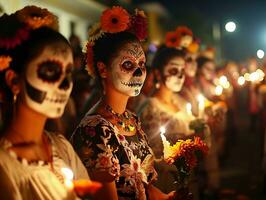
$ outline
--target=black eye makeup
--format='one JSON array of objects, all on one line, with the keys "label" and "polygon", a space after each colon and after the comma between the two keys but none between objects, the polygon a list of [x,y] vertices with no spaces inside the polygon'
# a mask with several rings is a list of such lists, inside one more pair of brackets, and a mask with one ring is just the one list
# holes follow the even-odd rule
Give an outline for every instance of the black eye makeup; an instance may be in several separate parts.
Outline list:
[{"label": "black eye makeup", "polygon": [[130,71],[135,68],[134,63],[132,61],[126,60],[128,61],[123,62],[121,66],[122,66],[122,68],[128,71]]},{"label": "black eye makeup", "polygon": [[62,71],[63,66],[61,62],[59,61],[52,60],[48,60],[39,64],[37,70],[37,74],[39,78],[45,82],[52,83],[53,83],[57,82],[60,78],[63,72]]}]

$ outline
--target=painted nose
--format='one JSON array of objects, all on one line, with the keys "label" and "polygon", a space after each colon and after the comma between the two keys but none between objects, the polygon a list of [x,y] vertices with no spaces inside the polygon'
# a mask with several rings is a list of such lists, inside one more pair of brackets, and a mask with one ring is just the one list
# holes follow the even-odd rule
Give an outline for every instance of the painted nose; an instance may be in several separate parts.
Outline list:
[{"label": "painted nose", "polygon": [[70,77],[66,76],[64,80],[63,80],[59,86],[59,89],[65,90],[69,89],[71,81],[72,81]]},{"label": "painted nose", "polygon": [[141,69],[139,68],[135,70],[133,74],[134,77],[139,77],[143,75],[141,74],[143,74]]}]

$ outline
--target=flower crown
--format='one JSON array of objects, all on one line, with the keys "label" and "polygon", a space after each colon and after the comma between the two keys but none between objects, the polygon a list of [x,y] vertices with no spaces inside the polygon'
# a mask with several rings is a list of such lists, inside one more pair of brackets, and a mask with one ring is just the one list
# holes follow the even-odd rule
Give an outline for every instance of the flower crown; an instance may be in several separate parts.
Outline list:
[{"label": "flower crown", "polygon": [[[6,51],[7,51],[16,47],[29,38],[31,30],[37,29],[45,26],[53,29],[58,30],[58,24],[57,17],[51,13],[47,9],[43,9],[35,6],[27,6],[22,9],[10,15],[5,14],[0,17],[0,27],[9,27],[5,29],[1,29],[0,34],[0,47]],[[13,59],[8,55],[0,55],[0,72],[8,68],[10,63]]]},{"label": "flower crown", "polygon": [[190,36],[193,37],[193,33],[188,27],[184,26],[180,26],[178,27],[177,27],[175,31],[167,32],[166,35],[166,41],[165,43],[167,47],[171,47],[178,48],[180,47],[180,44],[182,37],[186,36]]},{"label": "flower crown", "polygon": [[93,51],[93,47],[95,43],[95,41],[102,37],[104,34],[109,33],[115,34],[116,33],[127,31],[132,33],[141,41],[145,40],[147,36],[147,19],[144,12],[136,9],[134,15],[130,15],[126,10],[119,6],[113,6],[113,7],[104,11],[101,16],[100,23],[96,23],[89,31],[89,37],[88,41],[86,45],[86,69],[91,76],[94,77],[95,73],[93,65],[94,65],[93,57],[94,57]]}]

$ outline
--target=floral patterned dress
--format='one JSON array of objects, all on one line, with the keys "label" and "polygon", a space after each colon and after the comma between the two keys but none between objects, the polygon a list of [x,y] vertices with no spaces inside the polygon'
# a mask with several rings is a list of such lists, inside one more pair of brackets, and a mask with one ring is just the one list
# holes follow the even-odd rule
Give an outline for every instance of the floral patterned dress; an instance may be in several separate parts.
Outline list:
[{"label": "floral patterned dress", "polygon": [[142,131],[139,119],[134,114],[137,124],[137,133],[133,136],[125,136],[119,133],[119,131],[117,127],[100,115],[86,115],[81,122],[75,131],[71,139],[74,147],[78,153],[89,173],[96,171],[101,171],[106,172],[115,177],[115,181],[119,199],[138,199],[143,200],[147,199],[146,186],[156,179],[157,174],[153,166],[154,162],[154,157],[152,151],[147,142],[144,132]]}]

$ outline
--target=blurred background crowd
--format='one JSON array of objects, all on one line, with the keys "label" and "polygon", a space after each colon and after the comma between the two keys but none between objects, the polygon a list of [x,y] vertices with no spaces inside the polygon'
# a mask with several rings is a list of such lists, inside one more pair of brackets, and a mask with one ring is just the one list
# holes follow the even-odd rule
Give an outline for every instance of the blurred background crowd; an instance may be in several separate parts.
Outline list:
[{"label": "blurred background crowd", "polygon": [[[265,199],[266,183],[265,184],[266,170],[265,162],[266,152],[266,81],[265,77],[266,69],[266,61],[264,57],[265,37],[261,39],[258,32],[265,21],[265,12],[266,4],[262,1],[226,1],[214,2],[209,0],[203,1],[166,1],[122,0],[100,0],[96,1],[84,0],[13,0],[9,1],[0,0],[0,14],[5,12],[9,13],[28,5],[35,5],[47,8],[59,17],[60,32],[69,38],[73,51],[75,68],[73,73],[74,87],[63,117],[57,120],[50,120],[46,125],[48,130],[61,132],[69,139],[78,123],[84,115],[99,99],[100,92],[99,88],[85,70],[85,62],[82,50],[87,38],[87,33],[92,24],[97,20],[104,9],[113,5],[121,5],[132,11],[137,7],[145,10],[149,23],[149,36],[144,45],[147,58],[147,68],[148,74],[141,94],[137,97],[131,99],[128,108],[142,118],[143,127],[146,132],[157,127],[151,122],[154,115],[150,116],[149,103],[148,99],[153,96],[161,88],[153,61],[157,51],[161,45],[172,41],[168,33],[178,27],[189,27],[190,32],[184,31],[184,36],[189,35],[193,41],[186,47],[185,64],[185,80],[179,91],[175,92],[174,100],[180,109],[178,110],[180,121],[190,125],[191,118],[204,118],[207,122],[209,129],[209,134],[205,137],[210,147],[210,152],[207,163],[199,173],[201,178],[200,182],[198,199]],[[189,131],[183,135],[189,137],[194,134]],[[206,172],[209,178],[204,178]]]}]

